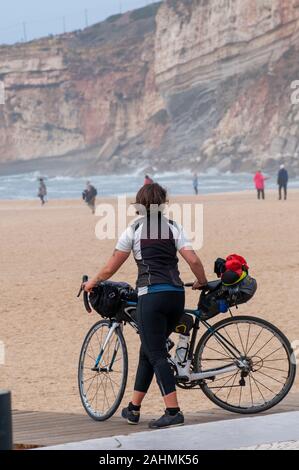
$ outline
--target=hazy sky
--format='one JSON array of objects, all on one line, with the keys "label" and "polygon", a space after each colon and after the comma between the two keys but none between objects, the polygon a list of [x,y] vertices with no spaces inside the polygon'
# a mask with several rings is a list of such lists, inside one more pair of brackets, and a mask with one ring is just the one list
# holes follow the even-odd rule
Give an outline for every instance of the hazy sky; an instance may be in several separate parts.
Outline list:
[{"label": "hazy sky", "polygon": [[0,0],[0,44],[7,43],[12,43],[24,40],[25,35],[28,40],[50,34],[55,34],[62,33],[64,30],[69,31],[85,27],[86,21],[85,9],[87,14],[88,25],[104,19],[109,16],[117,13],[136,8],[152,3],[152,0]]}]

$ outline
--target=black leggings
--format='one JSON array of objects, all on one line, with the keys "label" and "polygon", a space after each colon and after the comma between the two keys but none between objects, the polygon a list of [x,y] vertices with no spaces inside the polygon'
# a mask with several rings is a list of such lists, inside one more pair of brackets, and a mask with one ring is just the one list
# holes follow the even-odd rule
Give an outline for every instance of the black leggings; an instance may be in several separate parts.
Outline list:
[{"label": "black leggings", "polygon": [[262,196],[262,199],[265,199],[265,193],[264,189],[257,189],[257,196],[259,200]]},{"label": "black leggings", "polygon": [[141,341],[139,360],[135,383],[134,390],[146,393],[152,381],[154,373],[163,396],[175,391],[175,381],[173,372],[167,359],[166,341],[168,337],[178,323],[184,312],[185,297],[184,292],[170,291],[172,292],[160,292],[143,295],[139,297],[137,309],[137,318]]}]

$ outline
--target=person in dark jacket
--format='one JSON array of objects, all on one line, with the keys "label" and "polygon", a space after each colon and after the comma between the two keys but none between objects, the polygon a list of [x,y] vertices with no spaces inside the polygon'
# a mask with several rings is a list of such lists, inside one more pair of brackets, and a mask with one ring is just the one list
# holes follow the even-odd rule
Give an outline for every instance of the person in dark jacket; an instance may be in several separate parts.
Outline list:
[{"label": "person in dark jacket", "polygon": [[279,188],[279,200],[283,199],[282,198],[282,189],[284,192],[284,200],[288,199],[287,198],[287,193],[288,177],[288,173],[283,164],[281,166],[280,164],[280,169],[278,173],[277,183]]},{"label": "person in dark jacket", "polygon": [[41,205],[43,206],[46,203],[47,189],[46,185],[43,178],[39,178],[39,185],[38,192],[38,196],[41,201]]},{"label": "person in dark jacket", "polygon": [[198,195],[198,177],[197,173],[194,173],[193,176],[193,187],[195,195]]},{"label": "person in dark jacket", "polygon": [[83,199],[91,210],[93,215],[95,213],[95,209],[97,192],[96,188],[88,181],[86,185],[86,189],[83,191],[82,196]]}]

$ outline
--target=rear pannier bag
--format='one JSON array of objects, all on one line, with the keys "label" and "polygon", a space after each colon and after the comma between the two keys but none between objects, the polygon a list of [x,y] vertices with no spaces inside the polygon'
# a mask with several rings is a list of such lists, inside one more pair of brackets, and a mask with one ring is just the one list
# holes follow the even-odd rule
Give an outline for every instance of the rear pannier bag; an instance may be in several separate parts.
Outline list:
[{"label": "rear pannier bag", "polygon": [[137,297],[136,292],[129,284],[122,282],[118,282],[107,281],[105,282],[99,283],[95,286],[93,290],[89,295],[89,301],[93,309],[102,316],[106,318],[112,318],[116,316],[121,310],[123,301],[137,301]]},{"label": "rear pannier bag", "polygon": [[248,302],[254,295],[257,289],[257,283],[255,279],[248,275],[238,283],[231,286],[226,286],[219,280],[214,282],[214,288],[208,292],[203,291],[200,296],[198,307],[204,314],[205,318],[211,318],[218,314],[227,312],[229,308]]}]

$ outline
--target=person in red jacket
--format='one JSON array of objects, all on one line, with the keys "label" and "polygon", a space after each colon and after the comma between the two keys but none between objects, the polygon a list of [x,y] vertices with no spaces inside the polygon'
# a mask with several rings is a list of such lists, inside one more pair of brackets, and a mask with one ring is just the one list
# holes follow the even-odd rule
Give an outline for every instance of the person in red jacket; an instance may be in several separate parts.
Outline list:
[{"label": "person in red jacket", "polygon": [[254,177],[254,179],[255,187],[257,191],[257,196],[259,200],[262,196],[262,199],[265,199],[265,181],[267,178],[263,175],[261,171],[259,171],[261,170],[257,171]]}]

